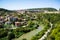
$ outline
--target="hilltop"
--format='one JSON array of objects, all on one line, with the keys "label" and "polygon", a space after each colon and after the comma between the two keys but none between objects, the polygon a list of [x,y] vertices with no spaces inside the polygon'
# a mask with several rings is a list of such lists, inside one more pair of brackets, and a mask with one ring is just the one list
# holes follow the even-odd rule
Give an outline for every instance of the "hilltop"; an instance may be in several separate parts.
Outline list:
[{"label": "hilltop", "polygon": [[0,15],[9,14],[15,12],[17,11],[8,10],[3,8],[0,8]]},{"label": "hilltop", "polygon": [[[30,9],[22,9],[26,11],[26,10],[47,10],[47,11],[57,11],[57,9],[54,8],[30,8]],[[0,8],[0,11],[3,11],[3,12],[13,12],[14,10],[7,10],[8,9]],[[15,11],[19,11],[19,10],[15,10]],[[20,11],[21,11],[21,10]]]},{"label": "hilltop", "polygon": [[26,10],[44,10],[53,11],[57,11],[57,9],[53,8],[33,8],[29,9]]},{"label": "hilltop", "polygon": [[25,11],[30,12],[35,12],[33,13],[38,12],[50,11],[59,11],[57,9],[53,8],[33,8],[20,10],[10,10],[2,8],[0,8],[0,15],[7,14],[18,13],[25,13]]}]

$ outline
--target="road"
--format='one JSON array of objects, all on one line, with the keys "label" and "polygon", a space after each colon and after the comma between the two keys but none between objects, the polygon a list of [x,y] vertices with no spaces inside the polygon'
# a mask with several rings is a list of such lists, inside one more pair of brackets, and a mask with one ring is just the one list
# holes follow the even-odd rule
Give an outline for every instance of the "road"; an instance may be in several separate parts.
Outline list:
[{"label": "road", "polygon": [[25,38],[25,39],[30,40],[32,40],[30,39],[34,36],[44,28],[42,27],[37,27],[39,28],[32,31],[22,35],[22,36],[14,40],[21,40]]},{"label": "road", "polygon": [[52,25],[54,24],[50,23],[51,26],[45,33],[39,40],[44,40],[50,32],[52,28]]}]

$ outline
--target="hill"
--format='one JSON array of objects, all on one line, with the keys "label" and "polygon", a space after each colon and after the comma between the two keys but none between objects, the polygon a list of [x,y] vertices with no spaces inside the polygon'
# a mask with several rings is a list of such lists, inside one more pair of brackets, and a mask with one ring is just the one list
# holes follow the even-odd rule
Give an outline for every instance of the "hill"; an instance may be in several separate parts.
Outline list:
[{"label": "hill", "polygon": [[26,10],[42,10],[53,11],[57,11],[57,9],[53,8],[33,8],[29,9]]},{"label": "hill", "polygon": [[9,14],[14,12],[16,11],[9,10],[2,8],[0,8],[0,15]]}]

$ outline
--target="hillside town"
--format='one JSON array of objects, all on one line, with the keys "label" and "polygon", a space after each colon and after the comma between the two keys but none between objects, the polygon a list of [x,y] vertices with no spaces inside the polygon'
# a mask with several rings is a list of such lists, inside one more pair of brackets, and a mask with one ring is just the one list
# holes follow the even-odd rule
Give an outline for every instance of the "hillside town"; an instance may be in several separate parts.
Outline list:
[{"label": "hillside town", "polygon": [[[3,28],[3,27],[8,25],[9,27],[6,28],[11,28],[12,29],[12,26],[13,28],[13,29],[21,26],[27,25],[28,22],[27,21],[31,19],[32,20],[38,19],[37,18],[37,16],[35,15],[32,16],[31,13],[35,14],[36,13],[45,13],[43,14],[47,13],[51,14],[52,13],[56,14],[55,13],[59,14],[60,12],[60,10],[54,11],[42,10],[17,10],[17,14],[15,13],[11,13],[4,16],[0,15],[0,27]],[[23,17],[24,14],[26,18]],[[2,14],[1,12],[0,14]],[[13,26],[15,26],[14,28]],[[27,20],[27,18],[28,18],[28,19]]]},{"label": "hillside town", "polygon": [[[16,10],[10,11],[12,10],[2,9],[1,7],[0,12],[0,27],[1,35],[0,33],[1,40],[5,39],[8,40],[18,40],[16,39],[21,40],[35,40],[36,38],[39,39],[43,36],[45,40],[46,39],[43,35],[45,35],[45,32],[49,33],[47,34],[46,38],[47,37],[50,32],[53,28],[52,26],[52,28],[49,32],[46,30],[49,30],[50,26],[51,28],[50,22],[54,25],[56,23],[58,23],[60,16],[59,18],[60,14],[60,10],[59,10],[52,8],[42,8],[41,10],[37,9],[33,9],[21,10]],[[25,38],[26,35],[30,35],[26,37]],[[38,34],[39,37],[37,37]],[[53,9],[52,11],[50,10]],[[42,10],[43,9],[45,10]],[[47,9],[49,10],[46,10]],[[57,22],[57,20],[58,20],[58,21]],[[35,34],[32,34],[33,33]],[[13,36],[12,37],[12,35],[13,35]],[[23,39],[23,37],[24,37],[24,38]],[[28,39],[28,37],[29,37],[29,38]],[[32,38],[31,39],[31,37],[32,37]]]},{"label": "hillside town", "polygon": [[0,40],[60,40],[60,0],[0,0]]}]

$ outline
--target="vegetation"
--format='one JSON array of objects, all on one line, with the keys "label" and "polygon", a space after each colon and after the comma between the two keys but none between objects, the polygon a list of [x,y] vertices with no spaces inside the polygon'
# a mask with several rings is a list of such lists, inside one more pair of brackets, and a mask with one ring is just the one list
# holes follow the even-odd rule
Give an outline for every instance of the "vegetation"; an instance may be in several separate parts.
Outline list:
[{"label": "vegetation", "polygon": [[7,36],[8,32],[8,31],[9,30],[5,29],[0,28],[0,38]]},{"label": "vegetation", "polygon": [[[12,20],[9,20],[10,22],[13,22],[9,26],[8,24],[5,25],[6,20],[4,20],[3,25],[0,23],[1,26],[0,26],[0,40],[12,40],[13,38],[17,38],[26,33],[27,33],[35,29],[37,29],[41,24],[46,27],[43,27],[44,29],[42,31],[38,32],[38,34],[36,34],[35,36],[33,36],[31,40],[37,40],[42,37],[45,33],[47,31],[47,29],[49,29],[50,28],[50,24],[49,24],[51,22],[54,26],[50,34],[48,35],[48,37],[46,38],[46,40],[59,40],[60,39],[60,36],[59,35],[60,35],[60,14],[54,14],[53,12],[52,14],[48,14],[47,12],[45,15],[44,13],[35,13],[35,12],[34,13],[27,13],[27,11],[24,14],[22,14],[15,11],[6,10],[6,9],[0,9],[0,16],[2,16],[4,19],[7,19],[5,17],[8,17],[6,15],[8,15],[13,17],[16,17],[17,18],[17,20],[13,19]],[[27,10],[47,10],[47,11],[57,11],[56,9],[53,8],[37,8],[37,9],[36,8],[35,9],[27,9]],[[16,29],[9,29],[12,28],[12,25],[13,25],[13,28],[15,27],[15,22],[21,22],[22,25],[19,26],[17,26],[17,28]],[[26,40],[25,38],[23,40]],[[1,18],[0,18],[1,19]],[[0,20],[1,21],[1,20]],[[8,20],[7,20],[8,21]]]},{"label": "vegetation", "polygon": [[16,11],[7,10],[7,9],[0,8],[0,15],[4,16],[5,15],[13,13],[16,13]]},{"label": "vegetation", "polygon": [[47,26],[45,26],[43,30],[39,32],[37,33],[39,34],[37,34],[30,39],[32,40],[37,40],[42,37],[45,33],[50,27],[49,25],[48,27],[49,23]]},{"label": "vegetation", "polygon": [[53,11],[57,11],[57,9],[53,8],[34,8],[30,9],[27,10],[44,10]]},{"label": "vegetation", "polygon": [[11,40],[16,37],[15,36],[13,33],[9,32],[8,36],[8,40]]},{"label": "vegetation", "polygon": [[[49,36],[49,37],[46,38],[46,40],[59,40],[59,36],[57,35],[60,35],[59,33],[60,27],[59,29],[60,22],[59,18],[60,20],[60,14],[44,14],[44,18],[48,20],[50,22],[54,24],[52,25],[54,25],[52,30]],[[49,27],[50,26],[45,26],[48,27],[45,31],[43,28],[43,30],[33,37],[32,38],[31,40],[37,40],[42,37],[42,36],[44,33]]]},{"label": "vegetation", "polygon": [[54,28],[51,32],[46,39],[47,40],[59,40],[60,38],[59,34],[60,36],[60,30],[59,32],[60,28],[60,24],[58,20],[58,23],[56,23]]}]

